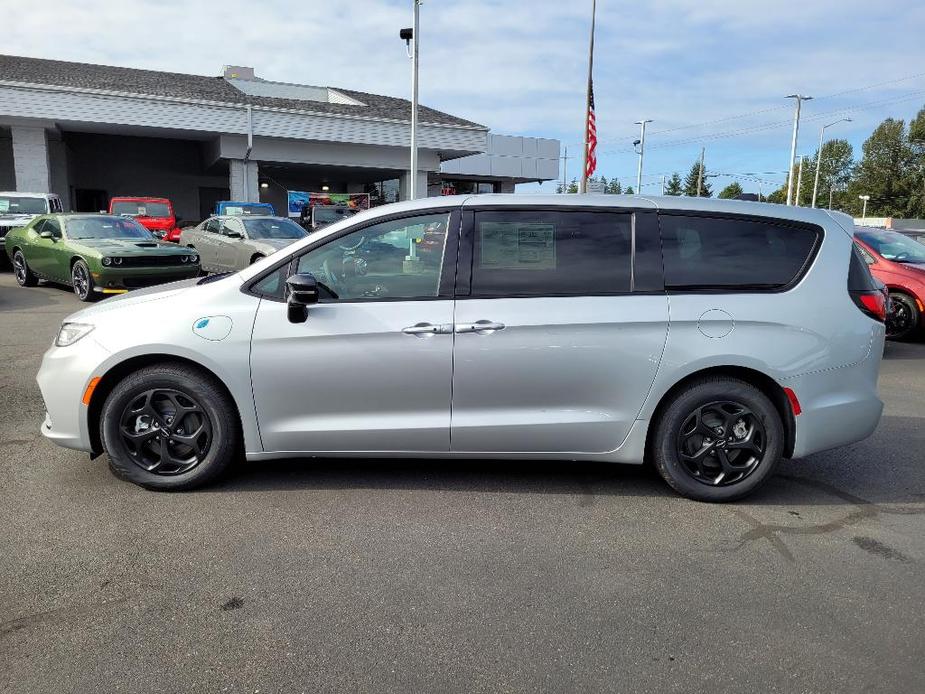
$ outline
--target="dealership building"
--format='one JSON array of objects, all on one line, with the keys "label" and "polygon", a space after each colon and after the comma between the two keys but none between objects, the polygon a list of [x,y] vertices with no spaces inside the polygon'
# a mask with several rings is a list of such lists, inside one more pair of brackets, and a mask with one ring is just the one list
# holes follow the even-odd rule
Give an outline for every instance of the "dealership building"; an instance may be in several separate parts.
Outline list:
[{"label": "dealership building", "polygon": [[[219,76],[202,76],[0,55],[0,190],[58,193],[67,209],[90,212],[106,208],[111,196],[153,196],[170,198],[182,219],[201,219],[210,213],[216,201],[226,199],[270,202],[285,210],[287,190],[370,193],[373,204],[405,199],[409,188],[410,101],[345,89],[260,80],[253,68],[228,66]],[[555,140],[494,134],[485,126],[423,106],[419,107],[417,189],[430,195],[476,192],[512,192],[517,183],[551,181],[558,177],[560,143]]]}]

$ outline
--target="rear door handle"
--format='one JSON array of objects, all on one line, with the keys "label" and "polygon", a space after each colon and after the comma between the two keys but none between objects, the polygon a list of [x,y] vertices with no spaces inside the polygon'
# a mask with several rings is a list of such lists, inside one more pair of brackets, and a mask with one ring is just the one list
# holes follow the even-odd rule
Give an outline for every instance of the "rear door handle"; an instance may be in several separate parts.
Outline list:
[{"label": "rear door handle", "polygon": [[505,328],[505,324],[487,320],[479,320],[474,323],[468,324],[456,324],[456,333],[465,333],[488,334],[501,330]]}]

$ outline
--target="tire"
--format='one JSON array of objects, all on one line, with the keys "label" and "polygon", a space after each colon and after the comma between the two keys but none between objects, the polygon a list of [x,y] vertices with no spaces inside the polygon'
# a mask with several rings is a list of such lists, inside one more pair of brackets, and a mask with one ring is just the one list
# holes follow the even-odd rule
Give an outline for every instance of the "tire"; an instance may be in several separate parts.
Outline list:
[{"label": "tire", "polygon": [[261,254],[255,254],[250,260],[250,265],[252,265],[260,260],[265,259],[263,258],[267,257]]},{"label": "tire", "polygon": [[86,262],[79,258],[72,266],[71,271],[71,285],[76,296],[83,302],[92,302],[97,298],[95,293],[93,280]]},{"label": "tire", "polygon": [[35,287],[38,283],[38,277],[31,271],[21,250],[17,249],[13,255],[12,262],[14,274],[18,284],[22,287]]},{"label": "tire", "polygon": [[[186,365],[168,363],[146,367],[134,372],[118,383],[105,401],[100,420],[100,433],[103,446],[109,456],[110,469],[116,476],[151,490],[166,491],[183,491],[202,486],[218,478],[235,459],[239,446],[241,427],[234,403],[223,387],[212,377]],[[166,426],[178,428],[170,434],[162,434]]]},{"label": "tire", "polygon": [[749,383],[730,377],[711,377],[692,382],[675,395],[658,418],[651,447],[652,458],[660,475],[678,493],[692,499],[708,502],[725,502],[742,498],[753,492],[771,477],[784,451],[784,428],[778,411],[767,396]]},{"label": "tire", "polygon": [[910,337],[918,329],[921,317],[914,298],[904,293],[898,292],[890,292],[891,309],[887,319],[887,338],[893,340],[900,340]]}]

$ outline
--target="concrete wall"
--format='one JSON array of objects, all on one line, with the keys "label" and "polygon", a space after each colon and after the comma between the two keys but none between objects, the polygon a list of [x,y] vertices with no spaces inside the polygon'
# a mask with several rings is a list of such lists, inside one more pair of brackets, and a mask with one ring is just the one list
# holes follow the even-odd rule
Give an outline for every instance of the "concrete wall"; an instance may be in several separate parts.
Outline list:
[{"label": "concrete wall", "polygon": [[199,187],[229,188],[229,175],[220,164],[206,172],[204,168],[201,143],[193,140],[178,140],[103,135],[69,132],[64,134],[70,169],[70,184],[71,188],[97,189],[105,191],[108,197],[121,196],[152,196],[170,198],[178,214],[185,219],[199,219]]},{"label": "concrete wall", "polygon": [[14,126],[11,128],[14,165],[17,191],[25,192],[46,193],[51,192],[50,167],[46,132],[45,127]]},{"label": "concrete wall", "polygon": [[558,140],[539,138],[489,134],[488,139],[488,150],[484,153],[447,161],[442,164],[441,171],[445,174],[449,174],[534,180],[555,180],[559,178],[560,144]]}]

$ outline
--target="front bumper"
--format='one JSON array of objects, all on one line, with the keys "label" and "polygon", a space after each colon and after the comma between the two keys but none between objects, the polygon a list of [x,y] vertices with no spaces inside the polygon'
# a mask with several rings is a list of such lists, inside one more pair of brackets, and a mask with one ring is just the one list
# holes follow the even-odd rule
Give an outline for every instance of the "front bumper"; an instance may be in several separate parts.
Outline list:
[{"label": "front bumper", "polygon": [[153,286],[196,277],[200,274],[200,267],[198,263],[189,265],[166,267],[138,268],[117,268],[108,267],[92,272],[95,291],[105,294],[112,293],[121,293],[128,290]]},{"label": "front bumper", "polygon": [[46,416],[40,431],[46,438],[63,447],[90,452],[92,448],[88,424],[88,408],[82,402],[83,394],[98,368],[111,353],[94,340],[92,333],[73,345],[66,347],[52,346],[44,355],[40,369],[36,377],[46,409]]}]

